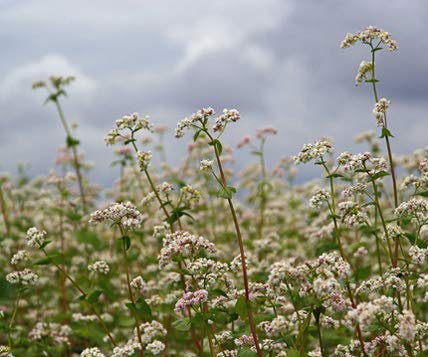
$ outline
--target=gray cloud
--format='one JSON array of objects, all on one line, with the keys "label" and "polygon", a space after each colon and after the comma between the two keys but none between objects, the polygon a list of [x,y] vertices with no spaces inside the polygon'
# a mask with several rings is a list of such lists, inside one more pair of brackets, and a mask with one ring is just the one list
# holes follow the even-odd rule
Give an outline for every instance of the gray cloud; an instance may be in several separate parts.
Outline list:
[{"label": "gray cloud", "polygon": [[[2,56],[0,85],[2,162],[0,170],[12,170],[17,161],[33,163],[32,173],[44,173],[52,164],[56,149],[65,141],[52,107],[41,107],[44,95],[30,91],[31,82],[52,74],[74,74],[79,78],[69,91],[70,96],[64,104],[68,117],[80,123],[79,134],[87,157],[97,165],[92,177],[105,185],[110,184],[116,174],[109,166],[112,156],[102,139],[116,118],[126,113],[137,111],[173,128],[178,120],[204,106],[213,106],[218,112],[224,107],[240,108],[243,120],[230,130],[227,138],[232,145],[243,135],[266,125],[276,125],[280,134],[267,146],[271,164],[281,156],[295,154],[303,143],[325,136],[333,137],[338,150],[363,150],[350,143],[357,132],[376,128],[371,112],[373,100],[369,86],[355,87],[354,78],[360,61],[369,57],[368,50],[359,45],[343,51],[338,45],[346,32],[354,32],[372,23],[389,31],[398,40],[400,49],[397,53],[380,52],[378,66],[381,95],[392,99],[390,125],[396,136],[393,143],[395,152],[408,153],[427,143],[425,139],[428,85],[424,75],[428,70],[428,39],[425,35],[425,22],[428,11],[424,0],[408,2],[363,0],[358,2],[277,0],[259,1],[216,1],[208,4],[195,1],[164,1],[153,4],[131,0],[118,2],[97,0],[90,3],[80,0],[68,3],[51,0],[42,3],[35,1],[2,3],[0,15],[0,38],[8,49]],[[171,160],[179,160],[185,149],[185,143],[176,141],[172,136],[166,144],[172,153]],[[303,168],[301,177],[310,177],[315,169]],[[248,156],[240,154],[239,167]]]}]

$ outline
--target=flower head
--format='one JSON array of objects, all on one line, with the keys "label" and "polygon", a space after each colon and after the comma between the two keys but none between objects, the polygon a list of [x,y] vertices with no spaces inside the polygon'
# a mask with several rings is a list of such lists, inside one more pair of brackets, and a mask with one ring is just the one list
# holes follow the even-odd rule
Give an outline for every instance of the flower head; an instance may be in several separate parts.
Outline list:
[{"label": "flower head", "polygon": [[143,220],[143,216],[132,203],[128,202],[123,202],[119,203],[114,203],[110,205],[106,208],[102,210],[98,210],[92,213],[90,217],[89,223],[93,224],[97,224],[108,220],[118,223],[122,224],[125,229],[132,230],[138,229],[140,227]]},{"label": "flower head", "polygon": [[388,47],[389,51],[394,51],[398,49],[397,42],[391,37],[389,33],[381,29],[377,28],[373,26],[370,26],[355,34],[348,33],[345,37],[341,43],[340,47],[345,48],[349,47],[360,41],[365,44],[368,44],[378,46],[372,42],[377,41],[384,44]]},{"label": "flower head", "polygon": [[32,227],[28,229],[26,237],[28,246],[38,246],[42,245],[45,239],[44,239],[47,233],[44,230],[40,231],[35,227]]}]

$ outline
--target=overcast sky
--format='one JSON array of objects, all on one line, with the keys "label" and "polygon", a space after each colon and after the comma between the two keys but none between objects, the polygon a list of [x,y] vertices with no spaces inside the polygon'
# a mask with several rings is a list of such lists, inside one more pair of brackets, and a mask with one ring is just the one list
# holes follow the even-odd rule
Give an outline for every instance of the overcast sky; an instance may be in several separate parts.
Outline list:
[{"label": "overcast sky", "polygon": [[[338,47],[346,32],[355,32],[369,25],[375,25],[391,33],[398,42],[400,51],[378,53],[378,74],[380,95],[391,99],[389,125],[395,136],[392,143],[394,152],[404,154],[427,145],[428,81],[428,2],[424,0],[333,1],[325,0],[217,0],[213,1],[161,0],[153,1],[121,0],[27,1],[1,0],[0,5],[0,38],[2,45],[0,68],[0,171],[15,170],[17,162],[32,163],[31,174],[44,174],[53,164],[57,148],[64,143],[64,134],[52,106],[42,106],[44,93],[31,91],[31,83],[51,75],[75,75],[78,79],[70,88],[64,107],[68,118],[80,124],[78,135],[87,158],[96,163],[93,179],[107,187],[117,175],[116,170],[109,167],[112,149],[105,146],[103,138],[116,119],[125,114],[134,112],[150,116],[155,123],[165,123],[172,129],[167,137],[170,162],[178,160],[191,136],[175,140],[172,131],[177,121],[204,106],[212,106],[218,113],[225,107],[238,108],[243,119],[232,128],[227,140],[232,146],[245,134],[253,134],[257,128],[274,125],[280,133],[267,146],[271,163],[283,156],[296,154],[304,143],[326,136],[333,138],[338,152],[345,149],[364,150],[350,143],[358,132],[377,128],[372,114],[373,98],[369,85],[356,87],[354,80],[360,61],[369,59],[368,49],[360,45],[344,50]],[[302,178],[310,176],[310,171],[303,170]]]}]

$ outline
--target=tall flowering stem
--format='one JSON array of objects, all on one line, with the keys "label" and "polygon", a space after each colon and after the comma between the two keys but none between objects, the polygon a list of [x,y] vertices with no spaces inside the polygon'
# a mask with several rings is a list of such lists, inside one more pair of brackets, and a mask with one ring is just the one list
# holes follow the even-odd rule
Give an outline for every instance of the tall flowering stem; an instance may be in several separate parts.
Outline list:
[{"label": "tall flowering stem", "polygon": [[175,134],[178,139],[184,135],[183,129],[188,128],[192,128],[197,129],[194,138],[195,142],[201,134],[205,134],[210,140],[209,144],[213,147],[217,165],[220,173],[219,179],[212,169],[212,164],[209,162],[201,162],[201,170],[206,171],[211,171],[221,186],[218,196],[226,199],[232,216],[239,246],[245,293],[246,310],[253,340],[258,356],[262,356],[262,352],[259,343],[256,331],[254,319],[251,306],[246,260],[242,234],[240,228],[232,198],[232,194],[236,192],[235,188],[228,186],[227,180],[223,168],[220,156],[222,151],[222,146],[219,140],[229,122],[235,122],[240,119],[240,115],[238,111],[234,109],[224,109],[223,114],[217,117],[213,126],[212,130],[218,133],[215,139],[211,134],[208,127],[208,123],[209,117],[215,114],[213,108],[203,108],[189,118],[184,119],[178,123]]},{"label": "tall flowering stem", "polygon": [[[122,236],[122,250],[124,262],[125,271],[127,284],[128,294],[132,304],[135,305],[135,299],[132,291],[129,270],[127,252],[129,246],[127,246],[127,241],[126,237],[127,237],[126,233],[121,223],[119,223],[118,226]],[[134,314],[136,330],[137,332],[137,338],[142,348],[143,344],[140,329],[140,322],[136,314]],[[139,356],[144,356],[144,350],[145,349],[141,348],[139,352]]]},{"label": "tall flowering stem", "polygon": [[40,81],[33,84],[33,89],[42,88],[46,88],[49,94],[49,95],[44,103],[51,101],[55,104],[60,120],[66,134],[66,146],[71,149],[73,157],[73,165],[76,173],[80,196],[82,203],[84,213],[88,215],[87,201],[83,183],[83,178],[77,150],[77,146],[81,143],[76,139],[74,138],[65,117],[59,98],[62,95],[67,96],[63,86],[69,85],[75,78],[71,76],[67,77],[58,77],[52,76],[48,79],[53,90],[50,89],[47,82]]},{"label": "tall flowering stem", "polygon": [[[393,185],[394,199],[394,207],[397,208],[398,206],[398,195],[395,170],[393,159],[392,156],[392,152],[389,137],[393,135],[391,135],[388,130],[387,125],[386,113],[384,113],[384,126],[383,126],[385,130],[383,131],[382,135],[385,139],[386,147],[387,147],[388,157]],[[377,81],[375,77],[375,56],[376,52],[380,49],[378,46],[374,48],[371,44],[372,60],[371,76],[372,76],[371,80],[375,102],[378,103],[379,99],[376,86]],[[397,257],[394,258],[397,259]]]},{"label": "tall flowering stem", "polygon": [[10,224],[7,209],[6,203],[3,192],[2,182],[0,180],[0,206],[4,222],[5,226],[5,230],[6,236],[9,236],[10,234]]},{"label": "tall flowering stem", "polygon": [[[151,189],[162,210],[169,225],[171,233],[175,231],[173,222],[170,222],[170,215],[165,204],[160,197],[158,190],[148,170],[151,162],[152,155],[150,151],[140,151],[136,144],[135,133],[143,129],[150,131],[153,131],[153,126],[150,122],[147,117],[142,118],[136,113],[126,115],[116,121],[116,128],[112,129],[107,135],[105,142],[111,145],[121,140],[124,141],[125,145],[131,144],[136,154],[140,171],[144,173]],[[193,343],[198,351],[203,352],[203,346],[198,340],[193,327],[191,327],[191,335]],[[180,272],[180,277],[183,290],[186,293],[186,287],[184,275]],[[193,316],[189,307],[187,311],[189,318]],[[129,131],[129,134],[121,134],[122,130]],[[181,223],[178,219],[178,223],[181,230]],[[182,268],[180,261],[179,266],[181,272]]]},{"label": "tall flowering stem", "polygon": [[[373,113],[376,117],[378,126],[382,127],[381,138],[385,139],[393,186],[394,202],[394,208],[398,208],[398,195],[395,169],[389,137],[393,137],[387,126],[386,110],[388,109],[389,101],[384,98],[379,98],[376,85],[378,81],[375,76],[375,56],[377,51],[382,50],[382,45],[386,46],[390,52],[398,50],[397,42],[391,37],[389,33],[372,26],[370,26],[356,34],[347,34],[341,44],[341,48],[346,48],[358,42],[362,43],[369,46],[371,50],[371,63],[363,61],[359,69],[356,80],[357,85],[361,83],[364,78],[370,73],[371,77],[365,81],[372,84],[373,93],[375,101],[375,106]],[[395,241],[393,267],[397,267],[399,248],[399,242],[397,238]]]}]

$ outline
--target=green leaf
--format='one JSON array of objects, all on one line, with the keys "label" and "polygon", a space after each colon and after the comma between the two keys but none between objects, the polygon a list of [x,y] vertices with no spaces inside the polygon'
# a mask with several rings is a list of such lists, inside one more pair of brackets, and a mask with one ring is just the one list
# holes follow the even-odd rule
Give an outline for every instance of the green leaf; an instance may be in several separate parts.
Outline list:
[{"label": "green leaf", "polygon": [[39,247],[39,249],[43,250],[41,249],[43,249],[51,243],[53,241],[47,240],[43,242]]},{"label": "green leaf", "polygon": [[97,249],[101,247],[101,242],[98,238],[97,234],[93,232],[86,229],[81,229],[83,230],[78,230],[76,233],[76,237],[77,241],[84,244],[88,244],[92,246]]},{"label": "green leaf", "polygon": [[66,138],[66,143],[68,147],[72,147],[77,146],[80,144],[80,141],[76,139],[69,135]]},{"label": "green leaf", "polygon": [[144,299],[144,298],[140,297],[135,303],[135,304],[131,303],[127,303],[126,306],[136,315],[141,319],[146,320],[148,321],[152,319],[152,312],[150,307]]},{"label": "green leaf", "polygon": [[86,301],[87,301],[92,304],[97,303],[100,296],[103,292],[103,291],[99,289],[96,289],[88,293],[88,295],[86,297]]},{"label": "green leaf", "polygon": [[363,267],[356,270],[354,274],[354,278],[357,280],[363,280],[369,277],[371,273],[371,266],[366,266],[368,267]]},{"label": "green leaf", "polygon": [[185,332],[190,330],[191,324],[189,318],[184,318],[177,320],[172,323],[172,326],[179,331],[181,331]]},{"label": "green leaf", "polygon": [[218,288],[216,288],[209,291],[210,296],[222,296],[228,298],[228,295],[222,290]]},{"label": "green leaf", "polygon": [[221,142],[217,139],[212,140],[214,141],[209,142],[209,145],[214,146],[214,147],[220,157],[221,153],[222,155],[223,148]]},{"label": "green leaf", "polygon": [[233,193],[236,193],[236,188],[235,188],[231,186],[226,186],[228,187],[222,187],[216,192],[217,197],[227,199],[232,199]]},{"label": "green leaf", "polygon": [[336,173],[332,173],[332,174],[326,176],[327,179],[334,178],[343,178],[344,176],[344,175]]},{"label": "green leaf", "polygon": [[183,207],[177,207],[173,209],[169,217],[166,219],[164,220],[168,223],[171,224],[177,221],[180,217],[184,216],[184,215],[189,217],[193,220],[195,219],[186,211],[190,208],[186,206],[181,206]]},{"label": "green leaf", "polygon": [[262,156],[264,154],[260,151],[252,151],[251,154],[258,156]]},{"label": "green leaf", "polygon": [[424,192],[420,192],[415,195],[418,195],[424,197],[428,197],[428,191],[422,191]]},{"label": "green leaf", "polygon": [[130,247],[131,243],[130,237],[126,235],[118,239],[123,241],[123,245],[125,249],[125,251],[128,251]]},{"label": "green leaf", "polygon": [[392,134],[387,128],[383,127],[382,130],[380,138],[389,137],[395,137]]},{"label": "green leaf", "polygon": [[59,256],[57,255],[49,255],[48,257],[40,259],[34,262],[33,265],[50,265],[48,264],[52,263],[53,258]]},{"label": "green leaf", "polygon": [[240,352],[239,350],[238,357],[252,357],[257,356],[257,353],[249,349],[242,349]]},{"label": "green leaf", "polygon": [[382,177],[390,175],[389,174],[389,173],[385,171],[380,171],[370,177],[369,180],[371,182],[373,182],[378,179]]},{"label": "green leaf", "polygon": [[368,79],[364,81],[367,83],[375,83],[379,82],[379,80],[372,78],[373,79]]},{"label": "green leaf", "polygon": [[299,350],[295,349],[287,349],[286,352],[287,357],[300,357],[302,356]]},{"label": "green leaf", "polygon": [[236,312],[237,312],[239,316],[242,320],[246,319],[246,318],[248,314],[248,307],[247,302],[245,298],[245,296],[240,296],[237,300],[236,304],[235,305]]},{"label": "green leaf", "polygon": [[200,135],[201,131],[200,129],[196,131],[193,137],[193,140],[195,143]]},{"label": "green leaf", "polygon": [[150,307],[143,297],[140,297],[136,302],[136,307],[139,313],[141,318],[145,320],[151,320],[152,318],[152,312]]}]

